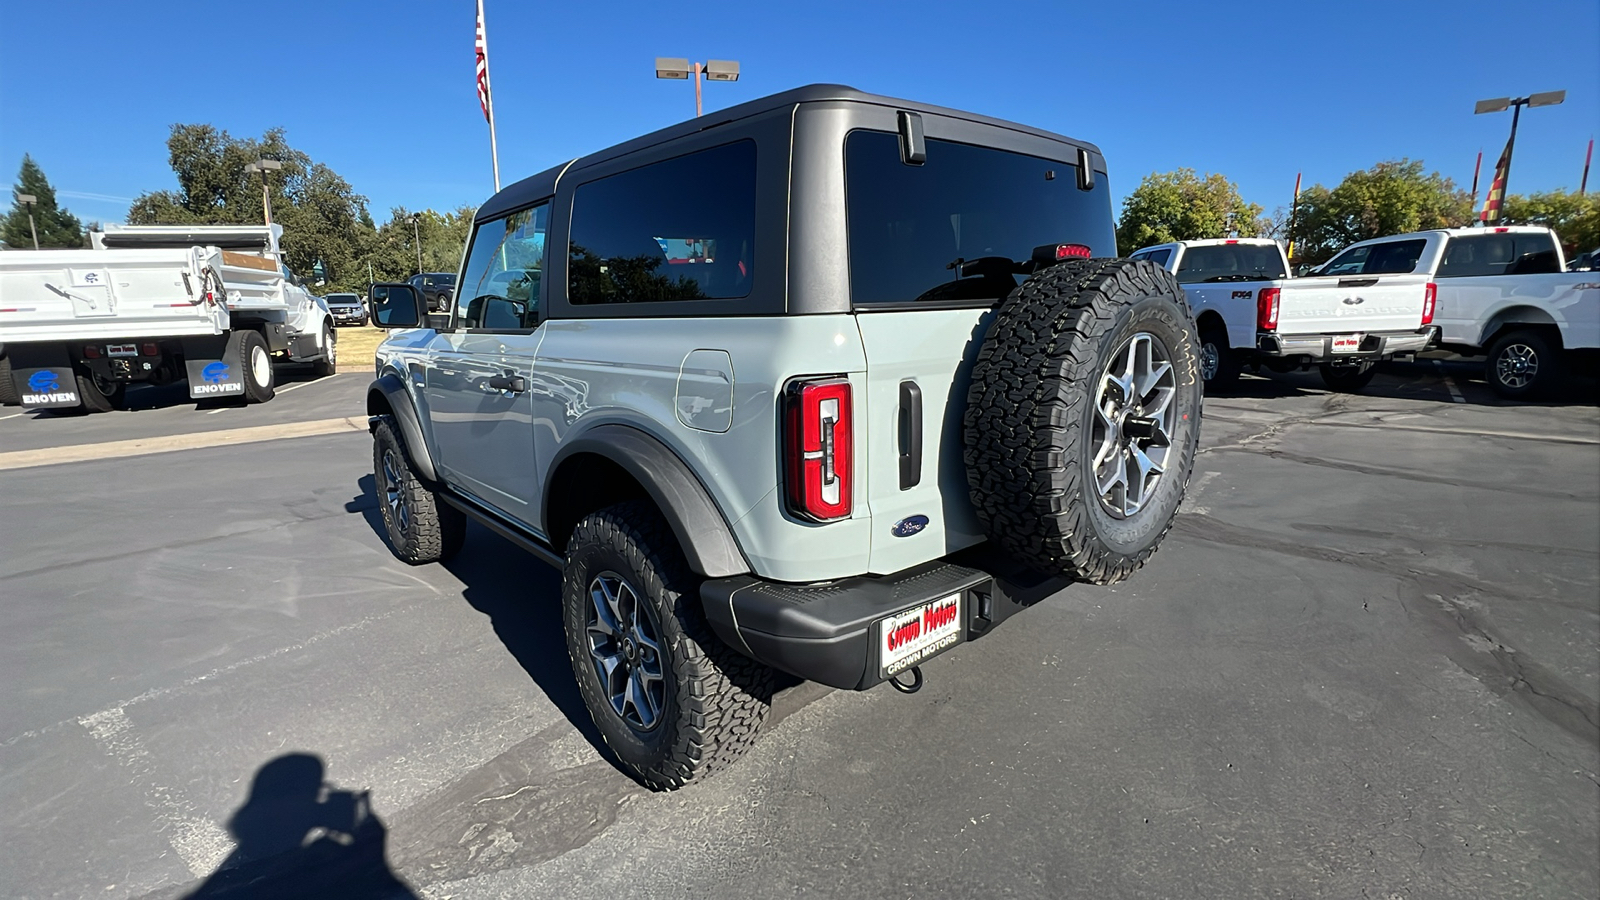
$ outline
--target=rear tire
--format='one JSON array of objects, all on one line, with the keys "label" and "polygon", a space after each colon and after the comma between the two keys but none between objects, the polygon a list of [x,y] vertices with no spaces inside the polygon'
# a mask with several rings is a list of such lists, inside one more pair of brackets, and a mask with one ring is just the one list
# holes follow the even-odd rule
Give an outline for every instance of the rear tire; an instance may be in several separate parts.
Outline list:
[{"label": "rear tire", "polygon": [[437,493],[414,473],[405,449],[397,434],[392,418],[383,417],[374,431],[374,479],[382,516],[391,547],[398,558],[412,565],[446,561],[458,553],[464,542],[466,525],[464,513],[438,498]]},{"label": "rear tire", "polygon": [[314,374],[320,377],[327,377],[337,373],[337,335],[329,323],[324,323],[322,336],[323,356],[314,362],[313,366]]},{"label": "rear tire", "polygon": [[1560,353],[1543,334],[1532,330],[1508,332],[1495,340],[1490,348],[1485,366],[1485,378],[1496,393],[1505,398],[1520,400],[1544,395],[1560,378]]},{"label": "rear tire", "polygon": [[16,390],[12,377],[11,365],[7,357],[0,357],[0,405],[7,406],[15,406],[20,404],[20,396]]},{"label": "rear tire", "polygon": [[1319,373],[1326,387],[1332,391],[1348,393],[1358,393],[1370,383],[1377,373],[1376,362],[1362,362],[1351,365],[1337,366],[1325,363],[1319,365]]},{"label": "rear tire", "polygon": [[1201,395],[1195,321],[1172,274],[1148,262],[1122,259],[1070,260],[1033,275],[1001,303],[976,360],[964,418],[964,458],[973,506],[990,540],[1016,558],[1043,571],[1098,584],[1120,582],[1152,556],[1170,527],[1190,474],[1198,441]]},{"label": "rear tire", "polygon": [[699,580],[689,569],[675,538],[657,510],[647,502],[630,501],[592,513],[578,523],[569,540],[563,576],[563,612],[570,656],[579,690],[604,740],[628,772],[652,790],[673,790],[729,767],[754,743],[771,706],[773,670],[732,650],[711,632],[699,603]]},{"label": "rear tire", "polygon": [[126,383],[112,382],[108,391],[106,385],[93,375],[80,372],[75,377],[82,410],[88,413],[101,413],[126,408]]},{"label": "rear tire", "polygon": [[1222,394],[1235,387],[1240,377],[1241,367],[1239,354],[1230,347],[1226,329],[1213,323],[1200,333],[1200,373],[1206,394]]},{"label": "rear tire", "polygon": [[225,356],[235,365],[239,366],[245,389],[244,396],[247,403],[264,403],[275,397],[275,379],[265,338],[258,332],[245,329],[233,332],[229,337]]}]

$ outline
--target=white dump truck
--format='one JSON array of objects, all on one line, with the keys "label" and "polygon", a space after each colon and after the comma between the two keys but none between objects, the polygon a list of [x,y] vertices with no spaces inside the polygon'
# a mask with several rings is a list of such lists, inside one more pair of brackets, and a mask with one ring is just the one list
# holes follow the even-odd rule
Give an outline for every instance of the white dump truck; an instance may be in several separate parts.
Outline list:
[{"label": "white dump truck", "polygon": [[333,322],[325,302],[311,294],[284,264],[280,250],[282,226],[114,226],[92,235],[92,249],[0,252],[0,402],[40,408],[75,408],[96,413],[122,407],[128,383],[164,384],[186,379],[192,399],[234,398],[261,403],[274,396],[273,360],[313,363],[319,374],[333,374],[337,360]]}]

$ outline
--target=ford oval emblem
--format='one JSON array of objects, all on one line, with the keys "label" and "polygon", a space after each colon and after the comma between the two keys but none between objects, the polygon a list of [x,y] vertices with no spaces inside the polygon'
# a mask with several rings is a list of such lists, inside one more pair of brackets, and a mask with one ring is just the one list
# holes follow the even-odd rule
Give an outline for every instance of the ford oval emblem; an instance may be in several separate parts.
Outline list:
[{"label": "ford oval emblem", "polygon": [[925,515],[914,515],[901,520],[892,527],[891,534],[896,537],[907,537],[915,535],[924,530],[929,523],[929,518]]}]

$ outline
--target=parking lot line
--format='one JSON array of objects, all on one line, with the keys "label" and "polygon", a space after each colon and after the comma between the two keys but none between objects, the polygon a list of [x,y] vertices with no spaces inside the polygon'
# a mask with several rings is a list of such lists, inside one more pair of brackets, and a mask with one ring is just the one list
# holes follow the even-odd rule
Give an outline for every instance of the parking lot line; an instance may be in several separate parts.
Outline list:
[{"label": "parking lot line", "polygon": [[0,421],[20,416],[25,414],[20,412],[4,416],[0,416]]},{"label": "parking lot line", "polygon": [[1453,402],[1458,403],[1466,403],[1464,397],[1441,360],[1435,359],[1433,362],[1434,367],[1439,371],[1444,384],[1446,385],[1451,395]]},{"label": "parking lot line", "polygon": [[0,470],[17,469],[112,458],[122,458],[178,451],[347,432],[366,432],[368,427],[365,417],[343,417],[331,419],[240,428],[215,431],[0,453]]}]

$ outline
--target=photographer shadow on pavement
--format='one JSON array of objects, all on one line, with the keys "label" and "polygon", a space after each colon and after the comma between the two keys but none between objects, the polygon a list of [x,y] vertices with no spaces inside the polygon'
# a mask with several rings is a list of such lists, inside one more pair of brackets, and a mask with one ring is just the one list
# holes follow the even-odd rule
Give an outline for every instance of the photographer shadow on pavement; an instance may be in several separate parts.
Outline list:
[{"label": "photographer shadow on pavement", "polygon": [[292,752],[267,762],[256,773],[247,800],[226,823],[238,846],[202,885],[184,896],[188,900],[266,900],[270,898],[306,898],[310,900],[414,900],[418,896],[390,870],[387,859],[387,830],[372,810],[367,792],[342,791],[324,781],[324,763],[318,756]]}]

